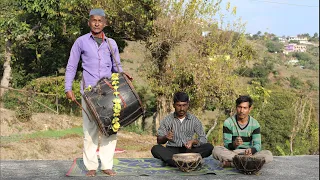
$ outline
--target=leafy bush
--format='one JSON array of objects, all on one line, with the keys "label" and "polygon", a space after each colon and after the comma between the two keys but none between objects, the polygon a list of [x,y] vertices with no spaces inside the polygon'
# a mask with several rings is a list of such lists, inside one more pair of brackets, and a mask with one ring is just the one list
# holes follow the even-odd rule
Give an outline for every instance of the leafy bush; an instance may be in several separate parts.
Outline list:
[{"label": "leafy bush", "polygon": [[298,89],[302,88],[303,84],[303,83],[299,78],[294,76],[290,76],[289,80],[290,84],[290,86],[296,89]]},{"label": "leafy bush", "polygon": [[[319,137],[317,119],[315,118],[314,111],[310,111],[311,102],[305,98],[300,94],[283,89],[280,87],[273,86],[268,88],[273,89],[270,97],[267,102],[263,104],[258,102],[254,102],[254,108],[251,114],[255,119],[257,119],[261,126],[262,144],[263,149],[267,149],[272,151],[274,155],[288,155],[292,153],[293,155],[312,154],[319,152]],[[290,153],[290,138],[292,135],[294,128],[299,130],[298,131],[293,141],[293,152]],[[303,111],[303,122],[297,124],[296,120],[298,117]],[[306,102],[306,106],[304,108],[300,102]],[[299,109],[296,107],[303,107],[304,110]],[[260,104],[259,107],[255,105]]]},{"label": "leafy bush", "polygon": [[266,44],[266,46],[269,52],[273,53],[277,52],[281,52],[283,48],[283,45],[281,43],[270,41],[269,40]]},{"label": "leafy bush", "polygon": [[[22,104],[26,104],[26,99],[28,99],[28,108],[33,112],[47,112],[59,110],[59,113],[63,113],[68,114],[72,113],[74,115],[81,115],[81,110],[75,103],[71,103],[66,99],[64,89],[64,76],[59,77],[51,77],[35,79],[30,82],[22,89],[20,89],[20,92],[14,91],[7,91],[2,98],[4,105],[4,107],[9,109],[16,110],[19,108],[18,116],[22,116],[24,113]],[[81,95],[79,89],[80,89],[80,85],[79,81],[75,81],[73,89],[78,102],[82,101],[81,100]]]}]

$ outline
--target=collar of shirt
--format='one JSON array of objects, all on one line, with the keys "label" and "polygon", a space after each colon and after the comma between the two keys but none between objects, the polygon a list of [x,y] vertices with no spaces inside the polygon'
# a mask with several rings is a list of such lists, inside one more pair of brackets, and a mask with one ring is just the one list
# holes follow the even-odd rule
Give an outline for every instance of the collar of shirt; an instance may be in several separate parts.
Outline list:
[{"label": "collar of shirt", "polygon": [[[190,120],[190,116],[189,112],[187,112],[184,120]],[[176,112],[173,113],[174,118],[180,119],[177,117],[177,116]]]},{"label": "collar of shirt", "polygon": [[[107,40],[107,37],[106,37],[104,32],[102,32],[104,42],[105,41]],[[93,35],[91,31],[90,33],[89,40],[90,38],[94,40],[94,36]]]}]

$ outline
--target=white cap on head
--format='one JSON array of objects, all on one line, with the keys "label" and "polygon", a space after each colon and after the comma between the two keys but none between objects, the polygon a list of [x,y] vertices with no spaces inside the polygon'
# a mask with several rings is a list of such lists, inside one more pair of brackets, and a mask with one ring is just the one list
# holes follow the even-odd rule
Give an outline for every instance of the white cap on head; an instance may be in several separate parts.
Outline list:
[{"label": "white cap on head", "polygon": [[89,14],[89,16],[94,15],[102,16],[105,17],[105,14],[103,9],[99,8],[97,9],[92,9]]}]

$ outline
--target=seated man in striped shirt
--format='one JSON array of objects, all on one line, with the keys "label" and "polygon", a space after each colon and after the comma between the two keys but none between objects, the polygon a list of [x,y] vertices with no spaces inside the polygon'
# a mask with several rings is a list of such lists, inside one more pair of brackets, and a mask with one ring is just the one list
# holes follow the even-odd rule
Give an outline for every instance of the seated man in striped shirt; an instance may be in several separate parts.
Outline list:
[{"label": "seated man in striped shirt", "polygon": [[212,152],[213,158],[221,161],[224,167],[233,167],[232,161],[233,157],[238,154],[251,155],[255,157],[264,157],[267,163],[272,161],[273,157],[271,152],[267,150],[262,150],[261,145],[261,141],[260,126],[257,120],[250,116],[249,116],[252,106],[253,100],[248,96],[240,96],[236,101],[236,109],[237,113],[233,116],[228,118],[224,121],[223,128],[223,132],[224,146],[216,146]]},{"label": "seated man in striped shirt", "polygon": [[[152,155],[156,158],[160,159],[170,166],[176,167],[176,165],[172,158],[174,154],[181,153],[200,153],[203,158],[211,155],[213,148],[212,144],[207,143],[206,135],[203,128],[201,121],[195,116],[187,112],[189,105],[189,98],[187,94],[183,92],[176,92],[173,98],[175,112],[168,115],[160,122],[160,126],[158,130],[157,139],[158,145],[153,146],[151,150]],[[193,138],[196,133],[197,138]],[[166,146],[161,145],[166,143]]]}]

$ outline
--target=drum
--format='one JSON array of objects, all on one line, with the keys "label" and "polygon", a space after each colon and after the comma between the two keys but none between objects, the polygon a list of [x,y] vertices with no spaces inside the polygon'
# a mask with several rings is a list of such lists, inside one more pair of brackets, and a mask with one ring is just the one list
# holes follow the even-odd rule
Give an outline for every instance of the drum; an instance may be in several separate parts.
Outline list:
[{"label": "drum", "polygon": [[201,167],[202,159],[201,155],[198,153],[180,153],[178,154],[174,154],[172,159],[176,164],[179,169],[184,172],[188,172],[196,170],[200,168]]},{"label": "drum", "polygon": [[[115,92],[114,86],[112,84],[112,79],[104,78],[98,81],[97,85],[88,90],[85,90],[83,96],[87,104],[88,108],[92,115],[94,120],[99,128],[102,134],[108,136],[117,133],[112,130],[112,121],[114,116],[113,105],[114,105],[113,101],[115,98],[114,92]],[[117,90],[119,93],[118,97],[120,98],[121,102],[121,109],[119,119],[120,127],[124,127],[130,124],[139,118],[144,112],[143,108],[142,103],[131,82],[124,73],[119,73],[118,87]]]},{"label": "drum", "polygon": [[265,158],[263,157],[258,157],[247,155],[235,155],[233,159],[233,163],[236,169],[242,173],[247,174],[255,174],[261,169],[265,162]]}]

